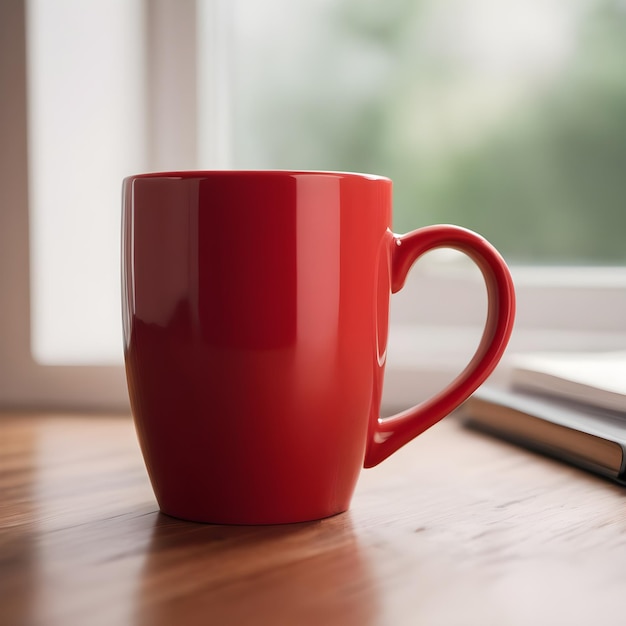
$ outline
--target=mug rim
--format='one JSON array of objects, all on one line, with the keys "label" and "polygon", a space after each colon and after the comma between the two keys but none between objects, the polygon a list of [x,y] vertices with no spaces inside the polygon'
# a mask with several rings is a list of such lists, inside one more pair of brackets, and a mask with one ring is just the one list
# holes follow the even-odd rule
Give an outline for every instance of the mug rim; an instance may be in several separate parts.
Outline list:
[{"label": "mug rim", "polygon": [[146,172],[127,176],[124,180],[136,180],[157,178],[185,180],[205,178],[230,177],[243,177],[262,176],[279,177],[300,176],[321,177],[354,178],[375,181],[391,182],[390,178],[380,175],[365,173],[343,171],[325,170],[276,169],[200,169],[196,170],[171,170]]}]

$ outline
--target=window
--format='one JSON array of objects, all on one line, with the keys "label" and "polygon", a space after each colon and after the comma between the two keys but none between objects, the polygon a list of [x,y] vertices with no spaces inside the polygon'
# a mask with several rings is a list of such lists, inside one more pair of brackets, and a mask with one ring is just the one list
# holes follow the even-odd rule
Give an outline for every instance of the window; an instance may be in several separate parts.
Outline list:
[{"label": "window", "polygon": [[282,0],[237,0],[234,54],[234,161],[238,166],[373,171],[394,179],[396,231],[402,232],[426,223],[453,222],[480,231],[514,263],[626,264],[623,234],[626,230],[626,181],[621,170],[626,158],[626,76],[622,63],[626,53],[626,9],[614,0],[557,1],[521,0],[352,0],[300,3]]},{"label": "window", "polygon": [[[622,244],[626,215],[621,208],[626,192],[620,170],[626,148],[626,75],[621,71],[626,15],[619,3],[591,0],[581,3],[497,0],[353,0],[294,3],[287,0],[156,0],[78,1],[14,0],[0,4],[0,90],[9,96],[0,112],[2,184],[0,188],[0,287],[4,294],[0,335],[0,404],[109,407],[126,406],[119,323],[118,254],[119,188],[121,176],[141,170],[212,167],[334,169],[376,172],[395,179],[395,229],[400,232],[428,223],[452,221],[483,232],[514,265],[520,311],[511,349],[570,349],[626,347],[626,249]],[[433,255],[414,268],[408,289],[394,298],[385,403],[405,405],[415,400],[416,377],[426,396],[458,370],[476,345],[484,313],[482,284],[475,270],[453,254]],[[83,166],[86,191],[72,183],[76,204],[70,207],[68,189],[58,185],[61,173]],[[69,252],[69,261],[47,256],[61,247]],[[72,230],[81,248],[59,238]],[[102,207],[87,220],[84,204]],[[69,223],[60,218],[60,204],[68,209]],[[40,140],[53,148],[48,154],[37,146]],[[89,319],[82,335],[79,320]],[[67,52],[74,43],[82,52]]]},{"label": "window", "polygon": [[149,167],[145,118],[147,95],[143,89],[146,41],[141,0],[96,2],[31,0],[27,1],[27,58],[29,201],[31,220],[32,348],[35,361],[49,365],[62,364],[119,363],[119,311],[114,294],[119,293],[119,210],[119,181],[129,172],[142,171]]}]

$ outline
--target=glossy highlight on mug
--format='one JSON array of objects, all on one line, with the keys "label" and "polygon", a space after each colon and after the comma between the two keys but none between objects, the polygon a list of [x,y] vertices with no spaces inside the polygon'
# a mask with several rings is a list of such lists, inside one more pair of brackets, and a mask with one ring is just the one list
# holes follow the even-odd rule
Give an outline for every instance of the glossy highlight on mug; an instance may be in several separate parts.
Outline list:
[{"label": "glossy highlight on mug", "polygon": [[[212,171],[151,174],[129,177],[123,183],[123,312],[127,378],[135,423],[144,458],[162,512],[194,521],[246,524],[296,522],[329,516],[347,509],[361,468],[375,465],[454,409],[484,381],[500,359],[511,332],[515,306],[512,280],[502,257],[480,236],[455,226],[431,226],[398,237],[391,232],[391,181],[383,177],[337,172],[270,171]],[[379,419],[384,371],[390,294],[400,289],[415,259],[437,247],[452,247],[467,253],[483,271],[488,291],[488,319],[479,349],[463,373],[435,398],[391,418]]]}]

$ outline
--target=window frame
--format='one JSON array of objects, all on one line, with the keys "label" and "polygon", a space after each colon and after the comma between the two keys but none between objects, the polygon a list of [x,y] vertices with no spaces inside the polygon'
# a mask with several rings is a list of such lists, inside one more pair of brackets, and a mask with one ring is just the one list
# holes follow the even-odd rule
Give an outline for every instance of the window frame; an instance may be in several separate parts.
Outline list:
[{"label": "window frame", "polygon": [[28,195],[26,36],[26,6],[24,0],[10,0],[0,3],[0,92],[5,94],[0,112],[0,134],[3,138],[0,155],[0,290],[2,294],[0,334],[0,407],[26,409],[50,408],[61,409],[75,408],[116,410],[125,407],[127,403],[123,396],[123,368],[102,366],[84,367],[54,367],[39,365],[32,357],[30,346],[31,314]]},{"label": "window frame", "polygon": [[[26,0],[9,0],[0,3],[0,92],[6,94],[0,113],[0,177],[0,293],[4,294],[0,308],[0,408],[108,411],[129,412],[124,366],[44,366],[33,359],[30,345],[31,323],[27,141]],[[147,87],[151,109],[147,113],[151,169],[171,169],[172,158],[182,167],[226,167],[229,163],[229,136],[224,131],[229,114],[227,56],[229,29],[215,29],[210,42],[212,65],[203,69],[208,82],[200,93],[196,87],[196,11],[205,11],[218,25],[229,19],[225,0],[156,0],[145,3],[149,66]],[[484,294],[477,271],[462,262],[433,263],[424,258],[411,272],[407,287],[392,299],[392,323],[384,396],[385,411],[410,404],[440,389],[461,369],[478,338],[484,317]],[[626,268],[566,268],[512,267],[518,295],[518,317],[509,353],[531,349],[569,350],[626,348]],[[210,107],[211,115],[198,133],[196,126],[198,106]],[[166,118],[177,110],[177,119],[187,123],[173,132],[167,132]],[[187,71],[179,72],[180,63],[167,63],[173,54],[183,55]],[[501,379],[506,373],[507,357],[498,371]],[[203,153],[196,136],[204,144],[213,146]],[[180,32],[186,32],[185,45],[180,47]]]}]

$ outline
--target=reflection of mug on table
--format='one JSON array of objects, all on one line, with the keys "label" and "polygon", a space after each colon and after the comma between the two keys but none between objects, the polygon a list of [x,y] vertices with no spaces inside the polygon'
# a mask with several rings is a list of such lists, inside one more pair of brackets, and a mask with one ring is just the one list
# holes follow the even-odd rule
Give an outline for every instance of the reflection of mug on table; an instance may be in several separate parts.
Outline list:
[{"label": "reflection of mug on table", "polygon": [[[127,378],[136,427],[149,474],[162,511],[181,518],[218,523],[280,523],[320,518],[347,510],[360,468],[373,466],[452,411],[486,379],[502,355],[513,327],[514,299],[512,280],[501,256],[482,237],[456,226],[431,226],[400,236],[391,233],[391,181],[382,177],[328,172],[215,171],[148,174],[124,180],[123,223],[123,312]],[[390,418],[379,419],[388,325],[389,294],[400,289],[414,260],[437,247],[452,247],[467,253],[481,269],[488,288],[488,314],[483,339],[471,363],[451,385],[431,400]]]},{"label": "reflection of mug on table", "polygon": [[245,626],[262,624],[283,625],[339,624],[343,626],[372,626],[379,621],[380,607],[379,593],[371,567],[372,555],[359,542],[348,515],[325,520],[290,525],[249,527],[203,525],[199,527],[157,513],[150,543],[147,549],[136,596],[138,608],[135,626],[170,626],[181,623],[187,626],[211,624]]}]

